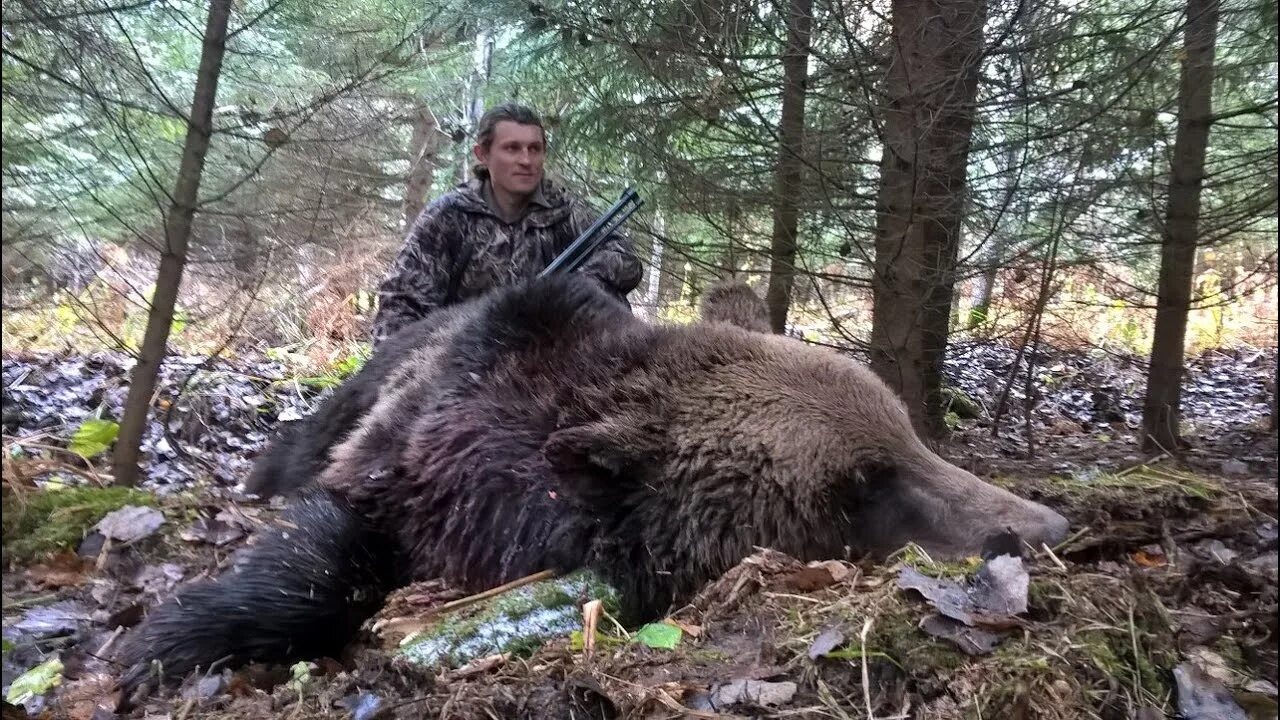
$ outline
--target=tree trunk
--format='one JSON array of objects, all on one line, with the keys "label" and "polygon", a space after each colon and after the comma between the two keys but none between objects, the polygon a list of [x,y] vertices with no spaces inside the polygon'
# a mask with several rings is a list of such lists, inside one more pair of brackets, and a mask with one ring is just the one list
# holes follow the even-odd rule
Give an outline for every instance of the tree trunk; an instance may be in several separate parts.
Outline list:
[{"label": "tree trunk", "polygon": [[424,105],[418,108],[414,118],[410,149],[411,164],[406,185],[406,192],[403,207],[403,228],[406,233],[412,226],[424,207],[433,182],[437,159],[445,136],[440,130],[435,115]]},{"label": "tree trunk", "polygon": [[[981,272],[976,279],[972,302],[965,325],[971,330],[985,323],[992,303],[996,279],[1003,262],[1006,249],[1013,233],[1025,227],[1029,214],[1029,203],[1023,200],[1019,202],[1020,211],[1016,219],[1016,231],[1011,231],[997,221],[980,256],[979,265]],[[1006,176],[1009,180],[1005,208],[1012,204],[1012,196],[1020,192],[1017,165],[1021,144],[1011,142],[1006,149],[1004,159]],[[1004,219],[1009,217],[1006,211]]]},{"label": "tree trunk", "polygon": [[799,198],[804,169],[803,154],[809,49],[812,21],[812,0],[787,0],[786,19],[787,42],[782,61],[783,79],[779,153],[774,182],[773,226],[770,251],[771,269],[766,298],[772,330],[776,333],[785,332],[795,268],[799,214]]},{"label": "tree trunk", "polygon": [[648,317],[656,319],[659,315],[660,303],[660,286],[663,269],[665,224],[664,217],[660,209],[655,212],[654,231],[651,235],[647,280],[641,302],[641,306]]},{"label": "tree trunk", "polygon": [[985,1],[893,0],[892,9],[895,54],[889,67],[878,207],[873,286],[873,319],[870,354],[872,367],[903,399],[918,431],[936,437],[945,434],[940,391],[960,233],[960,214],[966,190],[966,172],[983,41]]},{"label": "tree trunk", "polygon": [[1179,116],[1171,167],[1171,176],[1162,241],[1156,318],[1143,416],[1144,450],[1176,451],[1181,443],[1179,430],[1181,383],[1183,372],[1185,333],[1191,298],[1205,160],[1210,128],[1217,23],[1219,10],[1218,0],[1188,0],[1179,100]]},{"label": "tree trunk", "polygon": [[225,50],[232,0],[211,0],[210,7],[184,148],[171,205],[165,221],[165,243],[161,254],[156,284],[138,361],[134,369],[113,456],[115,484],[129,486],[136,485],[141,442],[145,431],[158,373],[165,354],[177,297],[183,274],[205,158],[212,134],[212,115]]},{"label": "tree trunk", "polygon": [[[474,142],[478,122],[484,111],[484,94],[491,75],[492,65],[492,57],[495,43],[493,33],[488,30],[480,30],[475,37],[475,47],[473,55],[473,68],[467,84],[465,103],[465,115],[468,129]],[[460,169],[461,182],[466,182],[470,180],[471,155],[470,148],[466,146],[461,154]]]}]

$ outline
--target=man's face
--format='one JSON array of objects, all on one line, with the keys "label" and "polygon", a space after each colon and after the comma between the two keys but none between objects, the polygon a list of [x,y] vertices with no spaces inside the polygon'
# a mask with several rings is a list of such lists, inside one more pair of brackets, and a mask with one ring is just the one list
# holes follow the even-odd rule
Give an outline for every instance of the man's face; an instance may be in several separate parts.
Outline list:
[{"label": "man's face", "polygon": [[521,124],[511,121],[501,121],[496,124],[492,141],[488,149],[478,145],[473,148],[477,159],[488,168],[490,179],[495,189],[519,196],[528,196],[533,194],[542,178],[545,155],[545,144],[542,130],[538,126]]}]

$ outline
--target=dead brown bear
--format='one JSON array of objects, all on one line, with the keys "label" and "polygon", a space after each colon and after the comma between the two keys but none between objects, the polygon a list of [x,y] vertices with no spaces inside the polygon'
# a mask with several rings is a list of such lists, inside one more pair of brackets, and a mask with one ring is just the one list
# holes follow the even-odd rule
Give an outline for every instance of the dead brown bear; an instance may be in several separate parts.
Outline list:
[{"label": "dead brown bear", "polygon": [[[1068,527],[1061,515],[988,484],[937,457],[915,436],[902,403],[869,371],[837,353],[723,323],[655,327],[636,318],[589,280],[571,276],[531,281],[423,321],[396,338],[311,419],[276,444],[255,477],[256,488],[302,490],[281,526],[262,535],[238,570],[191,586],[151,614],[124,644],[126,690],[147,679],[154,660],[172,677],[220,660],[280,659],[334,652],[393,586],[438,576],[475,592],[543,569],[593,568],[617,586],[633,620],[651,617],[689,596],[760,545],[808,560],[892,551],[911,540],[944,557],[976,553],[987,537],[1010,528],[1032,544],[1061,540]],[[323,466],[314,484],[293,470]]]}]

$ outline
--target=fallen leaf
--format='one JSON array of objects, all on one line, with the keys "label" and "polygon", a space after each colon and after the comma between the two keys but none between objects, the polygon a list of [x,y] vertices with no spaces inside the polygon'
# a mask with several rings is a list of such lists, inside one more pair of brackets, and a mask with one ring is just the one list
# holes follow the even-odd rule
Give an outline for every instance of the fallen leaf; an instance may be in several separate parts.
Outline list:
[{"label": "fallen leaf", "polygon": [[1256,693],[1272,697],[1276,697],[1278,693],[1277,686],[1269,681],[1259,679],[1250,682],[1243,688],[1248,692]]},{"label": "fallen leaf", "polygon": [[111,675],[97,673],[72,680],[76,673],[69,667],[64,669],[64,683],[58,693],[57,702],[59,710],[58,717],[67,720],[114,720],[115,714],[107,708],[115,704],[110,699],[115,680]]},{"label": "fallen leaf", "polygon": [[673,624],[680,628],[683,632],[691,637],[696,638],[700,637],[702,633],[702,627],[677,620],[669,618],[665,622]]},{"label": "fallen leaf", "polygon": [[80,603],[68,600],[30,610],[16,623],[12,626],[16,630],[38,636],[49,636],[67,633],[75,630],[80,622],[91,620],[91,612]]},{"label": "fallen leaf", "polygon": [[1223,684],[1203,671],[1193,663],[1184,662],[1174,668],[1173,673],[1176,685],[1178,707],[1181,717],[1185,720],[1249,720],[1247,715]]},{"label": "fallen leaf", "polygon": [[827,571],[834,582],[840,582],[847,578],[854,570],[846,563],[835,560],[827,560],[825,561],[815,561],[808,563],[807,567],[816,568],[821,568]]},{"label": "fallen leaf", "polygon": [[342,698],[338,704],[351,713],[351,720],[371,720],[382,711],[384,704],[383,698],[377,694],[367,692],[353,695]]},{"label": "fallen leaf", "polygon": [[989,628],[1004,629],[1021,626],[1025,623],[1015,616],[1025,612],[1029,578],[1019,556],[999,555],[985,562],[971,580],[963,585],[955,581],[929,577],[908,566],[901,569],[897,579],[901,589],[917,591],[943,615],[970,626],[979,625]]},{"label": "fallen leaf", "polygon": [[226,686],[226,679],[220,672],[219,674],[202,676],[195,684],[187,686],[181,696],[186,700],[192,700],[199,701],[213,698],[221,694]]},{"label": "fallen leaf", "polygon": [[53,688],[61,683],[63,666],[59,658],[55,656],[41,664],[31,668],[15,679],[9,688],[5,698],[7,702],[16,705],[20,705],[35,697],[43,695]]},{"label": "fallen leaf", "polygon": [[1195,553],[1206,560],[1212,560],[1222,564],[1229,564],[1240,555],[1238,552],[1228,547],[1219,539],[1210,539],[1195,544],[1192,548]]},{"label": "fallen leaf", "polygon": [[779,706],[791,701],[798,689],[795,682],[769,682],[753,680],[737,680],[722,686],[713,693],[711,703],[718,708],[738,704],[752,704],[760,706]]},{"label": "fallen leaf", "polygon": [[164,563],[159,565],[148,565],[141,568],[136,572],[131,580],[133,586],[150,595],[162,595],[167,593],[175,587],[176,583],[184,577],[186,571],[182,566],[171,563]]},{"label": "fallen leaf", "polygon": [[810,659],[815,660],[825,655],[841,645],[845,642],[845,634],[837,627],[832,627],[825,630],[816,637],[809,648],[808,653]]},{"label": "fallen leaf", "polygon": [[93,566],[74,553],[65,552],[52,557],[47,562],[31,566],[27,571],[28,576],[35,582],[46,587],[56,589],[72,586],[77,586],[85,582],[87,578],[86,571]]},{"label": "fallen leaf", "polygon": [[989,653],[996,648],[1006,635],[989,632],[980,628],[967,626],[957,621],[938,614],[932,614],[921,621],[919,627],[929,635],[950,641],[966,654],[973,656]]},{"label": "fallen leaf", "polygon": [[974,606],[981,611],[1002,615],[1018,615],[1026,612],[1029,577],[1021,558],[1009,555],[999,555],[986,562],[975,575],[972,588],[969,594]]},{"label": "fallen leaf", "polygon": [[1235,683],[1235,673],[1231,670],[1226,661],[1222,656],[1206,647],[1195,647],[1187,651],[1186,655],[1187,661],[1208,676],[1226,685],[1231,685]]},{"label": "fallen leaf", "polygon": [[1133,552],[1131,557],[1136,564],[1142,567],[1153,568],[1166,566],[1168,563],[1167,557],[1162,552],[1158,553],[1151,553],[1144,549]]},{"label": "fallen leaf", "polygon": [[244,529],[237,525],[233,525],[223,520],[216,518],[212,519],[200,518],[178,533],[181,539],[188,542],[203,542],[218,546],[224,545],[244,537],[245,533]]},{"label": "fallen leaf", "polygon": [[119,424],[113,421],[98,419],[87,419],[79,426],[71,438],[67,446],[70,451],[86,459],[90,459],[106,450],[117,437],[119,430]]},{"label": "fallen leaf", "polygon": [[972,625],[972,604],[965,589],[953,581],[938,579],[927,576],[908,566],[901,570],[898,577],[899,586],[905,590],[914,590],[918,592],[942,614],[965,623]]},{"label": "fallen leaf", "polygon": [[778,583],[781,588],[801,592],[810,592],[825,588],[837,582],[831,570],[823,566],[814,566],[810,565],[783,576]]},{"label": "fallen leaf", "polygon": [[634,635],[634,640],[651,648],[666,649],[675,649],[680,642],[683,632],[678,626],[664,622],[646,624]]},{"label": "fallen leaf", "polygon": [[450,673],[448,678],[455,680],[486,673],[503,665],[510,659],[512,653],[500,653],[476,659]]},{"label": "fallen leaf", "polygon": [[164,516],[161,512],[153,508],[138,506],[125,506],[106,515],[95,527],[103,536],[120,543],[130,543],[148,536],[155,532],[165,521]]}]

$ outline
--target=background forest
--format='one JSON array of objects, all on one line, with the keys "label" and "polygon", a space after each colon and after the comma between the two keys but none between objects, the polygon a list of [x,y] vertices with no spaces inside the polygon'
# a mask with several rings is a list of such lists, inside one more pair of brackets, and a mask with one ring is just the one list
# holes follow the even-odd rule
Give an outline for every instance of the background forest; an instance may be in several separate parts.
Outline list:
[{"label": "background forest", "polygon": [[[940,436],[947,416],[941,372],[946,345],[991,340],[1020,349],[1014,364],[1031,377],[1038,344],[1154,356],[1145,435],[1168,450],[1178,442],[1177,399],[1184,350],[1276,344],[1276,7],[1273,0],[1011,3],[976,0],[944,7],[855,2],[507,3],[213,3],[157,2],[20,2],[4,9],[4,347],[61,350],[109,347],[142,353],[134,412],[144,410],[164,348],[197,353],[253,348],[301,353],[317,366],[349,359],[366,337],[377,283],[422,204],[468,177],[473,126],[485,106],[512,98],[538,107],[550,127],[554,172],[605,205],[630,183],[648,202],[630,228],[648,272],[633,301],[641,313],[686,320],[702,287],[722,276],[746,277],[767,297],[775,330],[858,351],[906,398],[921,428]],[[138,436],[142,425],[125,420],[125,435]]]}]

